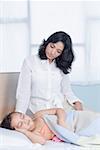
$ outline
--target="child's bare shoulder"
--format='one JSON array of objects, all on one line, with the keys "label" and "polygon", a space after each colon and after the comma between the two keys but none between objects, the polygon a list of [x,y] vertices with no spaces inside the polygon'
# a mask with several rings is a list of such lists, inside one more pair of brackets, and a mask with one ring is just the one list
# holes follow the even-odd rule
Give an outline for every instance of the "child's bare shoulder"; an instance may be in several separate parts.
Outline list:
[{"label": "child's bare shoulder", "polygon": [[44,119],[41,117],[39,117],[34,120],[37,127],[42,127],[45,123]]}]

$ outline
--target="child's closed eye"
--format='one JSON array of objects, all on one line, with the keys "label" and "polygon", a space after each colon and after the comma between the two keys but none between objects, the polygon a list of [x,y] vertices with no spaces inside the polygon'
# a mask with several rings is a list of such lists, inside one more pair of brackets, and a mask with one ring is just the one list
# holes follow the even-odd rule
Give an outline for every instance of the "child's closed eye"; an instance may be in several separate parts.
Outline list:
[{"label": "child's closed eye", "polygon": [[22,127],[23,123],[21,122],[19,122],[17,126],[18,128]]}]

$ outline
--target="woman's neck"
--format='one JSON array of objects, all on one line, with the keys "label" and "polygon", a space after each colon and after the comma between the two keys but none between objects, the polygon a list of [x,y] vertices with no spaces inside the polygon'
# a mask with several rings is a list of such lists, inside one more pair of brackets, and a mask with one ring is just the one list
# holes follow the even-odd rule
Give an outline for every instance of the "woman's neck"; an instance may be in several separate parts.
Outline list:
[{"label": "woman's neck", "polygon": [[48,61],[50,64],[55,60],[48,59]]}]

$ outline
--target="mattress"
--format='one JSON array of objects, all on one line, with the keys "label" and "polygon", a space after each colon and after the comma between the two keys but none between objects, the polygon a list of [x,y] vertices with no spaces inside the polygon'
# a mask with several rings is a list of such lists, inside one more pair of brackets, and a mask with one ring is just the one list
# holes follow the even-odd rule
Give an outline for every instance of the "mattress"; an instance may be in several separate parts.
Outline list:
[{"label": "mattress", "polygon": [[0,146],[0,150],[23,150],[21,149],[28,150],[57,150],[55,149],[60,150],[88,150],[85,148],[83,148],[75,145],[62,142],[59,142],[47,141],[48,142],[44,145],[42,145],[34,144],[34,146],[29,148],[29,145],[28,147],[24,146],[16,146],[18,145],[14,146]]},{"label": "mattress", "polygon": [[79,146],[72,144],[61,142],[56,142],[49,140],[51,141],[47,141],[45,145],[43,145],[36,143],[38,144],[33,144],[25,135],[16,131],[12,131],[7,129],[0,128],[0,150],[23,150],[21,149],[28,150],[57,150],[55,149],[60,150],[100,150],[100,147],[97,146],[100,146],[100,144],[96,146],[98,147],[94,146],[95,145],[87,146],[87,145],[83,147],[81,146]]},{"label": "mattress", "polygon": [[25,135],[14,130],[15,131],[11,130],[5,129],[4,128],[0,128],[0,150],[23,150],[21,149],[28,150],[56,150],[54,149],[61,150],[80,150],[80,147],[79,147],[75,145],[70,144],[62,142],[56,142],[49,140],[51,141],[47,141],[45,145],[43,145],[36,143],[38,144],[33,144]]}]

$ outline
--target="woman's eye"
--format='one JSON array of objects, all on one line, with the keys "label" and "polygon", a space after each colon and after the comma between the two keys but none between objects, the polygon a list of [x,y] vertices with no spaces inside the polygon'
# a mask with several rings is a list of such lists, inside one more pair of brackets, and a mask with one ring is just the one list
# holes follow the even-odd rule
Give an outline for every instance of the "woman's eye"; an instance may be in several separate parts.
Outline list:
[{"label": "woman's eye", "polygon": [[61,53],[61,51],[58,51],[58,53]]},{"label": "woman's eye", "polygon": [[54,45],[50,45],[51,48],[54,48]]}]

